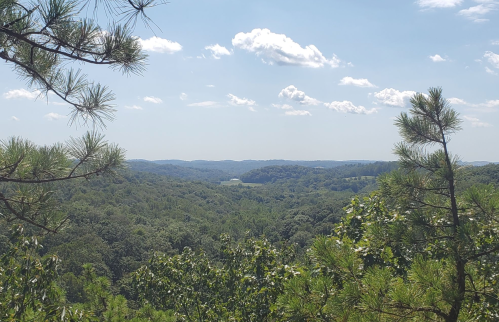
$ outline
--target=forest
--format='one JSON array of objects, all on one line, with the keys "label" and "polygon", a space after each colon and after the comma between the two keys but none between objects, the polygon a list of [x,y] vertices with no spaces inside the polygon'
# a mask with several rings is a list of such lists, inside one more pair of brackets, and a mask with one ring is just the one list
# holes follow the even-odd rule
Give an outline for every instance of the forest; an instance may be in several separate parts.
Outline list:
[{"label": "forest", "polygon": [[[313,265],[311,251],[328,236],[337,236],[338,229],[351,220],[352,206],[359,215],[362,199],[369,200],[379,195],[381,178],[401,170],[397,162],[354,163],[327,169],[295,165],[267,166],[239,175],[243,182],[260,182],[260,186],[250,187],[241,185],[225,186],[213,181],[220,171],[176,166],[167,169],[149,165],[138,168],[135,162],[130,162],[128,167],[114,176],[57,184],[59,210],[69,215],[65,227],[55,234],[45,234],[31,225],[18,226],[2,221],[0,240],[0,251],[4,265],[2,281],[8,285],[6,278],[15,263],[38,259],[43,267],[44,260],[57,258],[57,267],[45,267],[49,286],[37,286],[55,292],[58,305],[63,305],[70,312],[86,312],[80,316],[67,319],[114,321],[133,319],[139,321],[183,321],[187,310],[191,315],[194,303],[178,303],[168,293],[171,288],[184,295],[191,288],[204,303],[206,312],[191,321],[224,320],[243,314],[235,303],[228,312],[218,312],[235,296],[225,283],[234,283],[235,276],[241,275],[237,283],[248,283],[241,277],[262,264],[265,270],[279,270],[276,281],[260,281],[249,294],[239,294],[249,306],[266,307],[264,315],[240,317],[240,321],[277,321],[279,315],[286,320],[282,304],[291,305],[287,288],[297,286],[291,277]],[[499,165],[491,164],[483,166],[460,166],[460,183],[457,187],[459,195],[477,185],[499,185]],[[164,286],[158,288],[157,281],[143,281],[148,270],[159,276],[176,272],[177,277],[165,276]],[[27,309],[20,318],[27,321],[29,316],[38,316]],[[276,288],[267,290],[265,296],[259,293],[270,285],[260,283],[275,283]],[[37,236],[37,245],[25,244],[30,236]],[[41,307],[48,305],[43,299],[29,299]],[[215,291],[204,283],[221,283]],[[193,261],[207,267],[188,266]],[[6,193],[5,182],[1,191]]]},{"label": "forest", "polygon": [[[446,100],[441,87],[430,87],[426,93],[406,91],[392,105],[407,99],[410,106],[393,119],[401,139],[392,149],[398,161],[388,162],[370,160],[336,161],[246,160],[238,161],[127,160],[125,148],[107,141],[102,132],[115,115],[114,94],[107,86],[90,80],[76,65],[107,66],[126,75],[143,73],[147,64],[144,41],[135,34],[136,23],[141,20],[148,29],[155,24],[146,13],[164,2],[152,0],[105,1],[107,28],[100,26],[98,19],[91,19],[88,1],[47,0],[27,3],[15,0],[0,0],[0,57],[39,98],[56,97],[62,105],[70,108],[69,125],[89,127],[83,135],[48,145],[37,144],[27,138],[12,136],[0,139],[0,321],[198,322],[219,321],[230,322],[431,321],[497,321],[499,316],[499,164],[474,165],[462,161],[453,153],[452,136],[463,129],[463,118],[479,126],[487,126],[477,118],[460,115],[451,103],[474,105],[457,98]],[[370,114],[379,112],[347,101],[324,103],[305,94],[292,85],[280,92],[301,105],[325,106],[339,113]],[[313,44],[304,49],[285,36],[255,29],[291,44],[292,49],[314,52],[308,67],[339,66],[340,58],[326,59]],[[256,101],[229,94],[230,104],[255,112]],[[277,104],[286,116],[311,117],[311,112]],[[234,54],[218,44],[204,47],[213,51],[215,60]],[[377,87],[365,79],[343,78],[344,82],[369,87]],[[220,107],[213,101],[190,103],[187,107]],[[182,50],[182,45],[166,40],[167,45]],[[274,59],[284,52],[282,47],[269,58]],[[131,105],[124,109],[140,111],[141,106]],[[436,54],[432,62],[447,60]],[[287,56],[276,64],[290,63]],[[183,92],[179,99],[183,101],[189,96]],[[162,101],[148,96],[150,103]],[[52,121],[58,115],[46,114]]]}]

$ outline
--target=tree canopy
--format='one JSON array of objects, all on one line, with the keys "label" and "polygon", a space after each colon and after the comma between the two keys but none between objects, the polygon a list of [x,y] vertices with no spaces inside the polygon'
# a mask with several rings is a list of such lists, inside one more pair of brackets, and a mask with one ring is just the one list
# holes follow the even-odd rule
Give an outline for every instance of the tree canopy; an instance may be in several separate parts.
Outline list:
[{"label": "tree canopy", "polygon": [[325,321],[345,320],[350,321],[486,321],[496,319],[499,309],[497,281],[499,242],[497,235],[498,224],[499,194],[492,185],[478,185],[462,191],[457,188],[464,172],[448,149],[449,136],[461,129],[458,115],[443,97],[441,88],[430,88],[428,97],[419,93],[412,98],[410,114],[402,113],[396,122],[404,141],[396,145],[395,151],[399,156],[400,169],[382,177],[380,181],[380,190],[364,200],[356,197],[347,209],[347,217],[336,227],[333,236],[316,238],[310,253],[312,266],[299,277],[288,284],[280,303],[290,320]]}]

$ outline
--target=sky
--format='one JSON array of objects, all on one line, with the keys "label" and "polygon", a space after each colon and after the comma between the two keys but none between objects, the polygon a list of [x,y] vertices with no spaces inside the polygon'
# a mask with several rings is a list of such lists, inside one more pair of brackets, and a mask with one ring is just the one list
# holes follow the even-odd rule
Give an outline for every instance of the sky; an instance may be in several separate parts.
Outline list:
[{"label": "sky", "polygon": [[[450,149],[464,161],[499,161],[497,142],[499,135],[499,0],[350,0],[299,1],[265,0],[169,0],[168,4],[150,9],[148,13],[157,26],[149,29],[139,23],[134,32],[148,55],[147,70],[141,75],[126,76],[106,67],[74,64],[73,68],[81,68],[91,80],[108,85],[116,95],[116,119],[102,130],[108,140],[126,149],[128,159],[237,160],[253,159],[328,160],[395,160],[392,146],[401,139],[394,124],[395,117],[408,110],[410,97],[431,87],[442,87],[443,94],[460,114],[463,130],[451,137]],[[39,98],[35,88],[30,88],[12,72],[11,66],[2,61],[0,65],[0,140],[18,135],[42,145],[65,141],[83,134],[88,128],[68,124],[70,107],[53,97]]]}]

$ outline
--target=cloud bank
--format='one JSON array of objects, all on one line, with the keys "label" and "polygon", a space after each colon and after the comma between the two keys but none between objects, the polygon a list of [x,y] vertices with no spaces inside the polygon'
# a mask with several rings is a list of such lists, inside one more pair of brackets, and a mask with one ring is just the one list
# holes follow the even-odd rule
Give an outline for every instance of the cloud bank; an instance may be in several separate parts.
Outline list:
[{"label": "cloud bank", "polygon": [[152,52],[165,53],[172,54],[181,50],[182,50],[182,46],[179,43],[158,37],[154,36],[150,38],[145,40],[138,38],[143,50]]},{"label": "cloud bank", "polygon": [[375,113],[378,111],[374,108],[370,109],[366,109],[365,107],[358,105],[360,106],[355,106],[352,102],[348,101],[334,101],[330,103],[325,103],[323,104],[332,110],[343,113],[360,114],[370,114]]},{"label": "cloud bank", "polygon": [[256,53],[257,56],[264,56],[272,62],[281,65],[299,66],[315,68],[320,68],[328,65],[334,68],[339,67],[340,59],[333,55],[332,59],[327,59],[314,45],[310,45],[303,47],[284,34],[277,34],[272,32],[268,29],[261,29],[257,28],[248,33],[239,32],[232,40],[232,45],[237,48]]},{"label": "cloud bank", "polygon": [[321,103],[319,100],[310,97],[306,95],[303,91],[299,91],[295,86],[291,85],[281,90],[281,91],[278,95],[279,98],[283,98],[291,100],[298,102],[303,105],[317,105]]},{"label": "cloud bank", "polygon": [[205,47],[205,49],[211,51],[212,57],[215,59],[219,59],[223,56],[226,55],[230,55],[232,54],[228,49],[224,47],[219,45],[220,44],[216,44],[214,45],[210,45]]},{"label": "cloud bank", "polygon": [[413,91],[399,91],[395,89],[391,88],[387,88],[379,92],[375,92],[374,95],[378,102],[384,105],[394,107],[405,107],[412,96],[417,93]]},{"label": "cloud bank", "polygon": [[163,102],[162,99],[152,96],[147,96],[142,99],[146,102],[154,103],[155,104],[159,104]]},{"label": "cloud bank", "polygon": [[50,121],[55,121],[66,118],[67,116],[52,112],[45,115],[44,118]]},{"label": "cloud bank", "polygon": [[462,0],[418,0],[417,3],[420,7],[425,8],[451,8],[459,5],[464,1]]},{"label": "cloud bank", "polygon": [[359,87],[377,87],[366,79],[355,79],[351,77],[345,77],[340,81],[339,85],[351,85]]},{"label": "cloud bank", "polygon": [[33,100],[37,98],[41,93],[41,92],[37,90],[33,91],[29,91],[23,88],[19,89],[11,90],[3,94],[4,99],[15,99],[24,98]]},{"label": "cloud bank", "polygon": [[434,62],[444,62],[447,60],[443,58],[440,55],[436,54],[433,56],[429,56],[430,59]]}]

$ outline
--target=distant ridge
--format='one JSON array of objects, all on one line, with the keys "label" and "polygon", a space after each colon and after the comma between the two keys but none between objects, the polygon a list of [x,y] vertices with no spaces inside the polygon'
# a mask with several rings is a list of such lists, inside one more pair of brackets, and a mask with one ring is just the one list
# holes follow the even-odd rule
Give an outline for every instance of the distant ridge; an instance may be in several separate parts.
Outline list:
[{"label": "distant ridge", "polygon": [[480,161],[473,161],[469,162],[461,161],[460,164],[463,165],[480,166],[484,166],[490,164],[499,164],[499,162]]},{"label": "distant ridge", "polygon": [[140,159],[135,159],[128,162],[147,162],[160,165],[167,165],[165,164],[191,168],[217,170],[223,171],[233,176],[238,176],[252,170],[269,166],[275,166],[294,165],[312,167],[332,168],[344,165],[353,164],[367,164],[377,162],[376,160],[347,160],[343,161],[323,160],[308,161],[292,160],[241,160],[243,161],[225,160],[217,161],[199,160],[187,161],[174,159],[170,160],[157,160],[151,161]]}]

